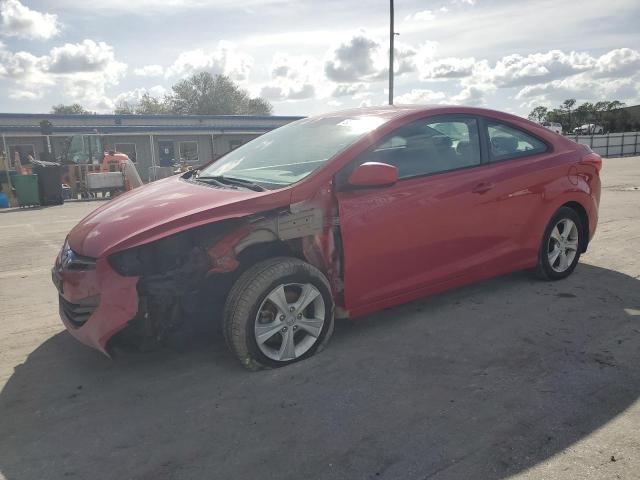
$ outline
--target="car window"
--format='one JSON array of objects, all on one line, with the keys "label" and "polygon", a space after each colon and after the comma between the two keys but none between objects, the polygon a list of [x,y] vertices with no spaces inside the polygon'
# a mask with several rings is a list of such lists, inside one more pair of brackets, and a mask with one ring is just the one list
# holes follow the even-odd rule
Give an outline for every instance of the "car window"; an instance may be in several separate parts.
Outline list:
[{"label": "car window", "polygon": [[375,148],[379,151],[387,149],[402,148],[406,147],[406,139],[401,136],[394,135],[390,138]]},{"label": "car window", "polygon": [[270,131],[251,141],[239,146],[201,171],[197,179],[203,179],[220,176],[225,176],[256,183],[266,188],[279,188],[296,182],[309,175],[322,166],[332,157],[385,122],[384,118],[369,115],[347,116],[336,114],[319,117],[305,118]]},{"label": "car window", "polygon": [[374,161],[395,165],[398,169],[398,175],[400,179],[448,171],[480,164],[480,145],[477,124],[475,118],[448,117],[438,117],[434,119],[425,119],[413,122],[398,129],[377,144],[359,159],[358,164]]},{"label": "car window", "polygon": [[497,161],[545,152],[547,148],[546,144],[540,140],[520,130],[501,123],[491,122],[487,124],[490,144],[491,156],[492,161]]}]

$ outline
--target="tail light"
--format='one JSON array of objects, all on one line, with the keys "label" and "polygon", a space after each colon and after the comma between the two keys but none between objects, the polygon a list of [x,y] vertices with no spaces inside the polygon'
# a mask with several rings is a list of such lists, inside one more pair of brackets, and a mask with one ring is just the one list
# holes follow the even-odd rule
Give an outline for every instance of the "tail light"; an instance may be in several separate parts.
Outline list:
[{"label": "tail light", "polygon": [[583,165],[590,165],[595,167],[596,171],[600,171],[602,167],[602,158],[596,153],[591,151],[582,157],[579,163]]}]

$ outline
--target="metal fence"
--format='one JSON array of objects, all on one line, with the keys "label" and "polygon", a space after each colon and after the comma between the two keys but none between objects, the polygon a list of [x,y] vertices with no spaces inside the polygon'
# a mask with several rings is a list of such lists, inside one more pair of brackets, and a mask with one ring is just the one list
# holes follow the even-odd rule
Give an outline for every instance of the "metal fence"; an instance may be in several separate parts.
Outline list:
[{"label": "metal fence", "polygon": [[604,157],[614,157],[640,155],[640,132],[612,133],[604,135],[573,135],[567,136],[578,143],[587,145],[595,152]]}]

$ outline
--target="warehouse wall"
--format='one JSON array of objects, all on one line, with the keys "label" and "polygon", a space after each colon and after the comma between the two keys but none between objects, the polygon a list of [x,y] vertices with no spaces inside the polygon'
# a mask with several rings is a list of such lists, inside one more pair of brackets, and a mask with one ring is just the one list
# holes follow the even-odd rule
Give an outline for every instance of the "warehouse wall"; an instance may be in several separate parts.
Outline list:
[{"label": "warehouse wall", "polygon": [[231,134],[227,135],[217,136],[214,141],[214,151],[216,159],[227,153],[238,146],[243,144],[253,139],[258,137],[260,135],[236,135]]},{"label": "warehouse wall", "polygon": [[[217,159],[233,149],[259,136],[255,134],[186,134],[177,133],[173,134],[153,135],[125,135],[115,134],[101,135],[104,149],[123,151],[133,157],[135,152],[135,164],[143,181],[148,183],[150,176],[150,167],[160,164],[159,142],[172,142],[176,162],[180,161],[180,143],[192,141],[197,143],[198,155],[198,161],[191,164],[201,165]],[[15,145],[33,145],[36,160],[41,158],[41,152],[45,151],[45,138],[39,135],[19,137],[5,136],[8,149]],[[67,150],[70,137],[64,136],[51,136],[50,139],[57,157]],[[151,148],[151,140],[153,144],[153,156]],[[4,149],[0,144],[0,150]]]},{"label": "warehouse wall", "polygon": [[144,182],[148,182],[149,173],[149,169],[152,165],[151,160],[151,145],[149,136],[133,135],[111,135],[102,137],[105,145],[111,150],[115,149],[124,153],[130,154],[127,150],[131,149],[131,146],[135,146],[135,164],[141,178]]}]

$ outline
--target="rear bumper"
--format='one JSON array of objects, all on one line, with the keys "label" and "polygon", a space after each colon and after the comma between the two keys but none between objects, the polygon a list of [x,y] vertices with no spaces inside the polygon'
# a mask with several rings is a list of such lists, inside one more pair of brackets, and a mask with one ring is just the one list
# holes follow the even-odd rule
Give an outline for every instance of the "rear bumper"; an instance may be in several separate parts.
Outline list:
[{"label": "rear bumper", "polygon": [[95,270],[77,271],[65,271],[60,269],[57,261],[52,272],[53,278],[59,294],[59,313],[63,323],[71,335],[81,342],[108,355],[107,343],[117,332],[121,330],[136,316],[138,309],[138,298],[136,286],[139,277],[123,277],[116,273],[105,259],[97,259]]}]

